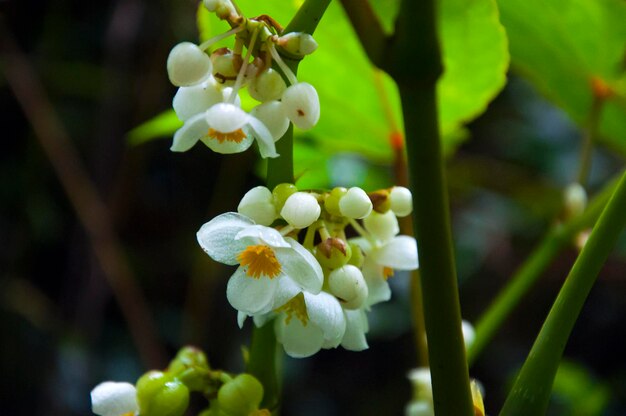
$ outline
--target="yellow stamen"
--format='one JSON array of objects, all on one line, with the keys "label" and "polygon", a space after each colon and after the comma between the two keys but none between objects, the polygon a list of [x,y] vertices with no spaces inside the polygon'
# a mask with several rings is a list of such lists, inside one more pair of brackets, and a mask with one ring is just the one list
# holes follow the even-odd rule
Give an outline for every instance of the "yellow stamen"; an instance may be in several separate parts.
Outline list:
[{"label": "yellow stamen", "polygon": [[285,320],[285,324],[289,324],[293,316],[300,320],[303,326],[307,326],[309,319],[303,292],[301,292],[295,296],[286,303],[280,307],[275,310],[275,312],[285,312],[287,316]]},{"label": "yellow stamen", "polygon": [[240,143],[247,137],[241,128],[237,130],[230,132],[225,133],[216,130],[210,127],[207,134],[207,137],[215,139],[221,144],[225,141]]},{"label": "yellow stamen", "polygon": [[120,416],[133,416],[136,414],[133,412],[128,412],[122,415]]},{"label": "yellow stamen", "polygon": [[393,268],[385,266],[383,269],[383,277],[386,281],[387,280],[394,275],[394,271]]},{"label": "yellow stamen", "polygon": [[266,276],[272,279],[280,274],[281,270],[281,266],[275,255],[274,251],[269,246],[263,245],[253,245],[248,247],[238,255],[237,259],[242,267],[247,267],[246,274],[251,277],[258,279],[262,276]]}]

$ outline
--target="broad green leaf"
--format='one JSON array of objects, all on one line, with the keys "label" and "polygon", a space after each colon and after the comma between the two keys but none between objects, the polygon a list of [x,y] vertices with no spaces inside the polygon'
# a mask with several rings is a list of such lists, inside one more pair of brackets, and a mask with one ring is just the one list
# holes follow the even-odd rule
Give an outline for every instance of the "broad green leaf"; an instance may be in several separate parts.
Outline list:
[{"label": "broad green leaf", "polygon": [[160,114],[136,127],[128,133],[127,137],[130,145],[137,145],[142,144],[153,139],[171,137],[176,130],[181,127],[183,123],[179,120],[173,110],[168,110]]},{"label": "broad green leaf", "polygon": [[600,118],[599,136],[607,145],[626,154],[626,90],[623,85],[624,75],[624,55],[626,51],[626,3],[621,0],[498,0],[502,21],[508,32],[513,67],[532,82],[546,97],[565,110],[577,124],[584,126],[587,121],[593,98],[592,81],[599,78],[616,92],[616,96],[605,103]]}]

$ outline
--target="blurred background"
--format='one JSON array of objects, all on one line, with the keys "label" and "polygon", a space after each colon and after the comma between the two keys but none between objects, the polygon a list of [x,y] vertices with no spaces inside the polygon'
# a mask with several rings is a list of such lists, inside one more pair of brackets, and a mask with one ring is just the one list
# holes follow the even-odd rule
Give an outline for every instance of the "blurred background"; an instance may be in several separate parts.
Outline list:
[{"label": "blurred background", "polygon": [[[168,81],[164,63],[172,46],[183,40],[197,41],[196,1],[128,0],[93,2],[70,0],[1,0],[0,5],[0,115],[4,148],[0,155],[0,375],[0,414],[15,415],[90,415],[89,391],[102,380],[135,381],[146,369],[163,368],[181,345],[192,344],[205,350],[213,367],[235,372],[243,370],[241,346],[249,342],[250,327],[237,328],[236,313],[225,300],[225,284],[233,269],[212,262],[196,244],[196,229],[217,214],[235,209],[245,190],[262,182],[254,151],[225,157],[200,146],[181,154],[169,152],[169,138],[129,140],[129,131],[169,109],[175,89]],[[532,249],[561,216],[562,190],[577,177],[582,130],[568,114],[542,97],[532,82],[513,71],[507,73],[507,84],[480,116],[457,134],[448,152],[448,172],[463,318],[475,321]],[[409,276],[397,273],[390,281],[395,292],[390,302],[376,306],[370,315],[370,350],[358,353],[330,349],[305,360],[284,359],[284,415],[400,415],[412,392],[406,373],[416,365],[417,356],[409,310]],[[597,281],[571,337],[555,387],[550,415],[626,415],[626,239],[624,234]],[[578,252],[573,245],[558,256],[475,363],[470,373],[485,386],[487,412],[495,415]],[[332,148],[315,130],[303,136],[298,160],[315,162],[323,177],[304,170],[303,182],[311,186],[358,185],[370,190],[394,184],[393,153],[387,138],[393,128],[380,110],[371,117],[383,120],[370,149]],[[588,189],[592,195],[623,168],[623,157],[600,146],[594,151]],[[322,86],[322,117],[346,111],[330,99],[325,106]],[[307,71],[303,64],[303,79],[318,69],[312,59]],[[368,99],[378,104],[384,99],[374,94]],[[347,111],[347,123],[360,123]],[[345,133],[335,126],[336,141]],[[333,158],[318,160],[332,149]],[[335,73],[324,72],[330,83]],[[322,136],[333,128],[321,127]],[[335,62],[336,72],[346,71]]]}]

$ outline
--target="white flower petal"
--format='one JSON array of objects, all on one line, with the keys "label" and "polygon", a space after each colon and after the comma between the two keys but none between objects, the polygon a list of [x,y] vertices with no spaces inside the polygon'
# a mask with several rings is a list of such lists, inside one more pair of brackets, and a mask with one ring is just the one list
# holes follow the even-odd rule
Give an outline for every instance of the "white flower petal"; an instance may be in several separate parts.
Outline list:
[{"label": "white flower petal", "polygon": [[316,295],[303,291],[310,325],[312,323],[322,329],[325,339],[332,342],[335,341],[337,346],[342,339],[346,329],[346,323],[343,311],[338,300],[333,296],[323,291]]},{"label": "white flower petal", "polygon": [[254,140],[253,135],[246,133],[244,128],[245,137],[238,143],[234,141],[225,140],[221,142],[215,138],[209,136],[207,131],[200,139],[204,144],[216,153],[227,154],[240,153],[248,149],[252,144]]},{"label": "white flower petal", "polygon": [[138,409],[135,386],[129,383],[123,382],[112,382],[109,381],[98,384],[91,392],[92,412],[101,416],[119,416],[130,412],[135,413]]},{"label": "white flower petal", "polygon": [[417,247],[415,239],[409,236],[402,235],[393,238],[391,241],[378,249],[373,251],[371,255],[376,263],[396,269],[401,270],[414,270],[418,268],[418,262]]},{"label": "white flower petal", "polygon": [[172,145],[170,150],[178,152],[183,152],[190,149],[207,134],[209,128],[203,113],[201,113],[187,120],[182,127],[177,130],[174,136]]},{"label": "white flower petal", "polygon": [[274,294],[274,303],[272,306],[272,310],[276,310],[288,302],[301,292],[302,292],[302,288],[292,280],[283,276],[280,281],[278,288]]},{"label": "white flower petal", "polygon": [[388,283],[383,276],[383,266],[378,265],[368,257],[366,257],[362,270],[366,282],[368,286],[368,297],[365,303],[367,307],[389,300],[391,297],[391,291]]},{"label": "white flower petal", "polygon": [[281,316],[276,321],[275,328],[277,340],[282,344],[287,354],[292,357],[297,358],[302,358],[311,356],[320,350],[324,342],[324,334],[322,330],[310,321],[305,327],[299,319],[293,318],[289,321],[289,324],[286,323],[286,317]]},{"label": "white flower petal", "polygon": [[201,84],[189,87],[180,87],[174,97],[173,102],[173,108],[178,118],[183,121],[203,112],[213,105],[222,101],[223,97],[222,92],[215,80],[212,77]]},{"label": "white flower petal", "polygon": [[322,269],[315,257],[294,239],[288,237],[284,238],[291,247],[290,249],[276,249],[276,255],[281,265],[283,273],[297,283],[304,290],[313,294],[318,294],[321,290],[324,278]]},{"label": "white flower petal", "polygon": [[242,329],[246,319],[247,319],[249,315],[241,311],[238,311],[237,316],[237,322],[240,329]]},{"label": "white flower petal", "polygon": [[249,227],[255,225],[253,221],[242,215],[233,212],[229,212],[218,216],[203,225],[197,233],[197,239],[200,245],[209,256],[216,261],[229,265],[234,265],[238,264],[237,258],[238,254],[246,248],[245,242],[238,241],[234,238],[239,232]]},{"label": "white flower petal", "polygon": [[353,351],[361,351],[367,349],[368,346],[365,334],[368,330],[368,325],[366,313],[361,309],[356,310],[345,310],[346,320],[346,331],[341,343],[343,348]]},{"label": "white flower petal", "polygon": [[267,188],[263,186],[257,186],[248,191],[244,196],[240,202],[237,209],[238,212],[252,219],[258,224],[268,226],[278,217],[274,203],[274,199],[271,191]]},{"label": "white flower petal", "polygon": [[277,230],[272,228],[260,225],[252,225],[254,226],[247,227],[239,231],[235,237],[236,240],[241,240],[246,241],[249,245],[264,244],[276,248],[282,247],[289,248],[289,244]]},{"label": "white flower petal", "polygon": [[366,230],[372,234],[376,239],[384,242],[390,240],[400,232],[398,221],[395,214],[390,210],[383,214],[381,214],[373,210],[368,216],[363,219],[363,224]]},{"label": "white flower petal", "polygon": [[249,115],[244,111],[233,104],[227,103],[217,103],[206,111],[205,115],[209,126],[218,131],[224,133],[230,133],[242,128],[247,123]]},{"label": "white flower petal", "polygon": [[358,237],[354,238],[348,239],[349,243],[354,243],[358,245],[362,250],[365,254],[367,254],[371,252],[373,248],[372,249],[372,244],[365,238],[361,237]]},{"label": "white flower petal", "polygon": [[250,115],[255,117],[265,125],[270,132],[274,140],[277,141],[285,134],[289,126],[289,120],[285,114],[282,102],[273,100],[266,102],[253,108]]},{"label": "white flower petal", "polygon": [[279,278],[270,279],[265,277],[255,278],[248,276],[242,267],[239,267],[229,280],[227,286],[227,298],[230,304],[236,309],[250,315],[268,312],[272,305],[273,296],[278,286]]},{"label": "white flower petal", "polygon": [[256,118],[252,116],[248,116],[248,120],[247,121],[252,132],[257,141],[259,147],[259,151],[262,157],[265,158],[271,157],[272,158],[278,157],[279,155],[276,151],[274,139],[271,133],[265,125],[260,121]]}]

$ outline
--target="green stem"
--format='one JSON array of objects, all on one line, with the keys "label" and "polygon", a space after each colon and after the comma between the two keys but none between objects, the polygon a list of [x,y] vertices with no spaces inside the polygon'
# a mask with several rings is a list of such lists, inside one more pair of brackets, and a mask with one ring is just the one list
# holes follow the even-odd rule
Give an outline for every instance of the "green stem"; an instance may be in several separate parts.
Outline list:
[{"label": "green stem", "polygon": [[577,181],[579,183],[583,186],[585,186],[591,167],[593,147],[598,131],[602,106],[603,108],[604,99],[598,95],[594,95],[586,128],[583,133],[581,152],[581,158]]},{"label": "green stem", "polygon": [[533,285],[560,252],[571,243],[576,234],[584,229],[593,225],[606,204],[618,181],[614,180],[607,184],[603,190],[595,197],[581,216],[572,219],[566,223],[553,227],[538,245],[524,263],[516,272],[507,285],[478,320],[476,326],[476,338],[468,352],[468,363],[473,363],[526,293],[530,290]]},{"label": "green stem", "polygon": [[615,191],[594,227],[588,240],[573,266],[524,364],[500,414],[501,416],[516,415],[540,415],[546,412],[554,378],[571,331],[600,270],[614,246],[622,230],[626,224],[626,173],[624,173]]},{"label": "green stem", "polygon": [[341,3],[369,59],[375,66],[380,67],[384,56],[387,39],[381,24],[370,4],[369,0],[341,0]]},{"label": "green stem", "polygon": [[[279,354],[272,321],[261,327],[254,326],[251,343],[247,371],[258,379],[264,387],[264,396],[262,406],[271,409],[273,414],[278,414],[280,402],[280,379],[277,366],[280,361],[276,359]],[[270,189],[281,183],[293,183],[293,127],[291,124],[285,135],[275,144],[280,157],[268,160],[267,185]],[[284,33],[293,32],[306,32],[312,34],[331,0],[306,0],[286,28]],[[299,61],[285,57],[285,62],[296,75]]]}]

